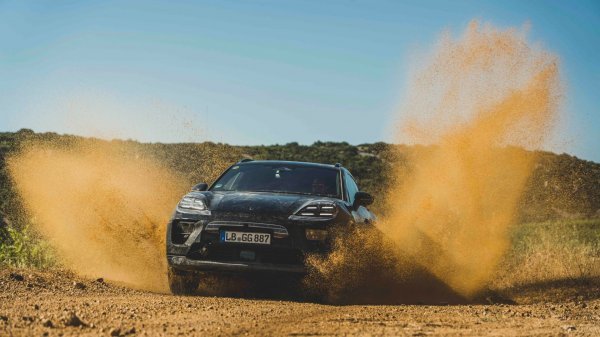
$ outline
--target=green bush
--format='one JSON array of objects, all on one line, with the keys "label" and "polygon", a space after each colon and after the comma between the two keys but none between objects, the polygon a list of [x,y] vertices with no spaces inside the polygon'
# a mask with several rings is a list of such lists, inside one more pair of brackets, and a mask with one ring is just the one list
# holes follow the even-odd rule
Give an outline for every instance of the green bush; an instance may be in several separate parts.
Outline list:
[{"label": "green bush", "polygon": [[3,240],[0,240],[0,264],[3,264],[19,268],[26,267],[47,268],[56,265],[55,255],[52,249],[47,242],[41,239],[27,226],[20,229],[16,229],[10,226],[1,229]]}]

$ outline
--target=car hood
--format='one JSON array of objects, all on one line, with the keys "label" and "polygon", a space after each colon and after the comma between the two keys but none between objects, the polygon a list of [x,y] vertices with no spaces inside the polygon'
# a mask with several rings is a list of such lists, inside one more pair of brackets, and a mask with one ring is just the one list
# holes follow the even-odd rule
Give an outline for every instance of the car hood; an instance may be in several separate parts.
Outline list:
[{"label": "car hood", "polygon": [[325,197],[321,197],[301,195],[277,193],[255,192],[209,192],[209,207],[213,212],[220,213],[255,214],[279,216],[287,217],[293,214],[308,202],[319,200],[336,200]]}]

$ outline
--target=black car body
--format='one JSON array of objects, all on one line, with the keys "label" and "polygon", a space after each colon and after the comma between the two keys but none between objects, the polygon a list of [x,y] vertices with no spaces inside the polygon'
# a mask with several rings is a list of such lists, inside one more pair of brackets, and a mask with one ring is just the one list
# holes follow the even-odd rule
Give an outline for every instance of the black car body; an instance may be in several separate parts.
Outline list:
[{"label": "black car body", "polygon": [[202,183],[195,186],[178,204],[167,230],[167,257],[169,268],[169,282],[173,293],[189,293],[198,286],[200,272],[276,272],[302,274],[306,273],[305,256],[310,253],[328,253],[332,228],[357,223],[371,223],[376,217],[365,207],[372,203],[372,196],[360,191],[350,172],[339,164],[333,165],[284,161],[258,161],[244,160],[228,168],[210,187]]}]

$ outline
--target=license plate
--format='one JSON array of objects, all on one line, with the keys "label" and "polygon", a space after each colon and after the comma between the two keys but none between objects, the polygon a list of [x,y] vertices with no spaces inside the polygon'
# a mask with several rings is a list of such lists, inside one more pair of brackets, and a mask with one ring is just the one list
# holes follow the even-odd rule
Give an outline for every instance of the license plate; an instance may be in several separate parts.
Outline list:
[{"label": "license plate", "polygon": [[220,238],[221,242],[240,243],[265,244],[271,244],[271,234],[267,233],[254,233],[248,232],[226,231],[221,231]]}]

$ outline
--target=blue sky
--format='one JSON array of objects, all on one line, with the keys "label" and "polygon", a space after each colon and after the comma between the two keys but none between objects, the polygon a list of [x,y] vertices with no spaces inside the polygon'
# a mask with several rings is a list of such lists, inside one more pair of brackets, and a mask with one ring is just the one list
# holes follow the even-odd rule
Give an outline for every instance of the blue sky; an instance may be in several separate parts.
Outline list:
[{"label": "blue sky", "polygon": [[418,51],[427,51],[445,28],[459,35],[471,20],[477,19],[503,28],[531,23],[530,38],[559,55],[565,84],[565,98],[561,122],[554,141],[548,149],[600,162],[600,1],[194,1],[0,1],[0,131],[13,131],[25,127],[42,131],[166,142],[211,140],[239,144],[280,144],[294,141],[309,144],[317,140],[346,141],[353,144],[391,140],[389,129],[403,92],[410,59]]}]

